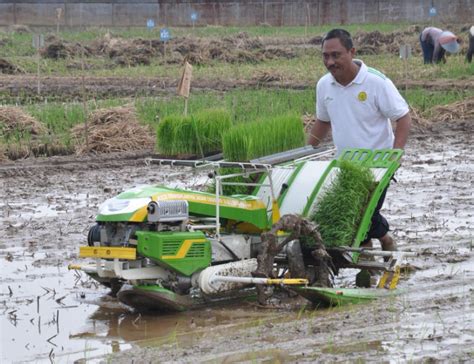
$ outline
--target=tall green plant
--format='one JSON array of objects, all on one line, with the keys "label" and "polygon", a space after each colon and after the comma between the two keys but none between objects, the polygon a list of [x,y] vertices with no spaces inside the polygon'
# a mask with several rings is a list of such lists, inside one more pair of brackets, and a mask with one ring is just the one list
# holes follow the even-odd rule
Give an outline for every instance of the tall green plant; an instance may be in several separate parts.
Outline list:
[{"label": "tall green plant", "polygon": [[326,246],[351,246],[354,239],[363,215],[375,186],[375,181],[372,173],[369,168],[347,161],[342,161],[339,166],[339,172],[322,197],[310,218],[319,225],[319,230],[323,241]]},{"label": "tall green plant", "polygon": [[[224,158],[229,161],[248,161],[252,159],[298,147],[303,146],[305,142],[304,133],[301,119],[295,115],[287,115],[279,117],[269,118],[257,121],[239,124],[223,134],[223,150]],[[251,192],[249,188],[245,186],[224,186],[223,191],[225,195],[240,194],[247,194]],[[226,181],[231,182],[256,182],[252,180],[246,180],[242,177],[236,177]],[[240,170],[233,169],[223,170],[219,173],[224,174],[238,173]]]},{"label": "tall green plant", "polygon": [[218,151],[222,149],[222,134],[232,126],[230,114],[226,111],[221,109],[207,109],[190,116],[171,115],[166,117],[158,124],[157,133],[157,145],[160,153],[169,155],[188,154],[193,154],[204,155],[209,153]]},{"label": "tall green plant", "polygon": [[244,123],[236,126],[223,134],[223,151],[225,159],[231,161],[245,161],[271,154],[303,146],[305,142],[304,132],[301,120],[297,115],[286,115],[278,117],[268,118],[253,122]]}]

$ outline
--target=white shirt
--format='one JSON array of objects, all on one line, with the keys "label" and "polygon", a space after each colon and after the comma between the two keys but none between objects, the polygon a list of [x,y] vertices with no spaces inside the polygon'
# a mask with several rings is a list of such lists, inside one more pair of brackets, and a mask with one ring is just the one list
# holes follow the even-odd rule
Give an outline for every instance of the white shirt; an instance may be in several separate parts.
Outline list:
[{"label": "white shirt", "polygon": [[409,111],[409,107],[390,79],[375,69],[369,68],[360,60],[354,60],[360,67],[358,73],[353,81],[344,87],[338,83],[329,72],[318,81],[316,89],[316,114],[318,119],[325,122],[330,122],[334,143],[339,153],[346,148],[384,149],[393,148],[394,136],[390,120],[395,121],[406,115]]}]

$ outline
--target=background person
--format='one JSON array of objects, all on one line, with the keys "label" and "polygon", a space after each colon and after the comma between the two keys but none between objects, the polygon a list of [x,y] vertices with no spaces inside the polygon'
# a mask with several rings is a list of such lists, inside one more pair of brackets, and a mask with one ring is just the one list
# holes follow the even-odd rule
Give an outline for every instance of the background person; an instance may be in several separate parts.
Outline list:
[{"label": "background person", "polygon": [[450,31],[444,31],[435,27],[427,27],[420,33],[420,42],[423,54],[424,64],[438,63],[444,60],[445,52],[456,53],[459,51],[460,47],[458,38]]},{"label": "background person", "polygon": [[[324,65],[329,72],[318,81],[316,92],[316,120],[311,131],[308,141],[311,145],[317,146],[331,130],[334,143],[337,149],[338,155],[344,148],[360,148],[375,149],[398,148],[403,149],[406,143],[411,123],[411,118],[409,114],[409,107],[390,79],[375,69],[367,67],[361,60],[354,59],[355,51],[350,33],[342,29],[332,29],[324,38],[322,44],[322,53]],[[396,250],[396,244],[388,233],[389,225],[387,221],[380,213],[385,196],[384,192],[374,213],[370,230],[364,245],[370,247],[372,237],[379,239],[383,250]],[[396,121],[397,126],[394,134],[390,121]]]},{"label": "background person", "polygon": [[466,55],[466,60],[470,63],[472,62],[472,58],[474,53],[474,25],[470,27],[469,34],[469,46],[468,51]]}]

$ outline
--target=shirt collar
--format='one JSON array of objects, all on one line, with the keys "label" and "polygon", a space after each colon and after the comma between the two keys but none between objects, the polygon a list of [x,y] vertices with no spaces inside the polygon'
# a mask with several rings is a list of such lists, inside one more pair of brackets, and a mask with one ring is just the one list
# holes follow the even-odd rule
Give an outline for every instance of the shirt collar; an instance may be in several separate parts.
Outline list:
[{"label": "shirt collar", "polygon": [[[347,87],[353,84],[362,84],[366,77],[367,76],[368,70],[367,66],[363,63],[363,61],[358,59],[354,59],[353,62],[357,64],[360,67],[356,77],[347,85],[343,87]],[[332,82],[330,83],[341,86],[332,75],[331,74]]]}]

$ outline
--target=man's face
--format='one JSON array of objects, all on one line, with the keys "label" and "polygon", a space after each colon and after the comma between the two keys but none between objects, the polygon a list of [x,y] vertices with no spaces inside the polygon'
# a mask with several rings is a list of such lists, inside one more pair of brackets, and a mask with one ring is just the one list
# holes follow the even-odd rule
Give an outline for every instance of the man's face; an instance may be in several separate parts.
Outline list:
[{"label": "man's face", "polygon": [[343,46],[338,38],[334,38],[325,41],[322,50],[323,60],[324,64],[327,69],[333,76],[337,80],[344,79],[344,75],[346,75],[350,72],[353,58],[355,52],[354,48],[348,50]]}]

